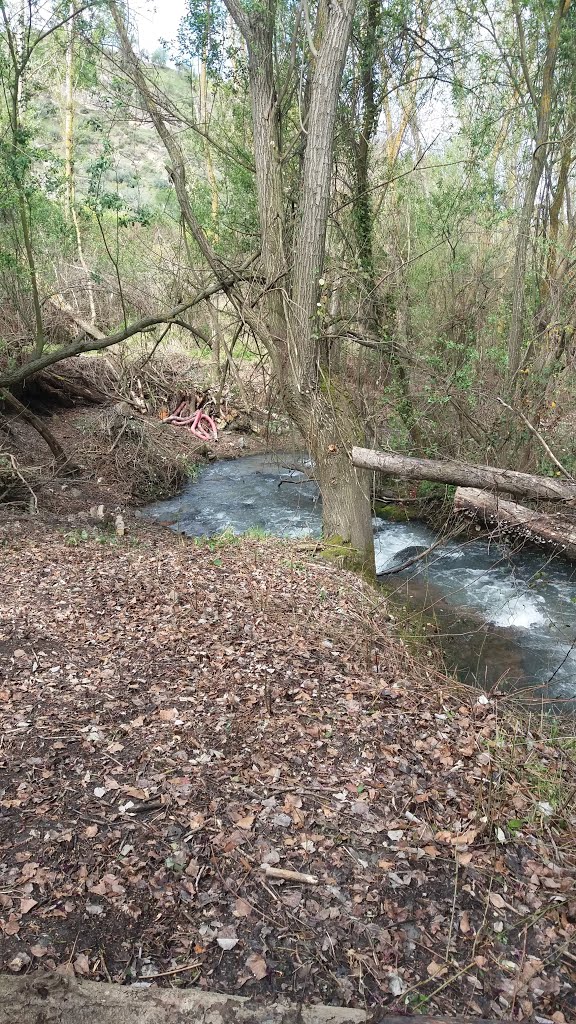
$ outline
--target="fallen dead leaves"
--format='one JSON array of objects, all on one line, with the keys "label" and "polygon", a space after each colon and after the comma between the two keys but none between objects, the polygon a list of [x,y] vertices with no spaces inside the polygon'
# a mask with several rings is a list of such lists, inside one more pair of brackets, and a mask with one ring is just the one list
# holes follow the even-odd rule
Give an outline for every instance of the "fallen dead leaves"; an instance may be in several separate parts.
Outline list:
[{"label": "fallen dead leaves", "polygon": [[195,984],[226,991],[281,992],[333,1002],[504,1016],[575,1018],[573,808],[545,792],[532,796],[521,769],[529,758],[550,778],[562,759],[568,792],[571,769],[563,752],[531,732],[510,770],[502,768],[506,723],[495,704],[452,686],[415,663],[392,634],[376,598],[357,579],[327,566],[304,563],[288,544],[248,541],[212,552],[165,533],[149,530],[105,548],[92,541],[71,549],[57,532],[5,533],[2,596],[0,712],[3,730],[0,835],[1,953],[9,971],[72,969],[81,976],[144,984]]}]

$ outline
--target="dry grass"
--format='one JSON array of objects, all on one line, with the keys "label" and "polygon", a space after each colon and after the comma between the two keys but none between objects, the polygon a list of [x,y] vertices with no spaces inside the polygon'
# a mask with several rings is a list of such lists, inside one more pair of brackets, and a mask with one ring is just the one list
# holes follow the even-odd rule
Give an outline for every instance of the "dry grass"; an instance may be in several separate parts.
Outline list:
[{"label": "dry grass", "polygon": [[26,508],[36,512],[37,502],[35,490],[35,485],[37,481],[37,471],[22,467],[14,455],[0,447],[0,504],[5,507],[9,505],[18,508]]}]

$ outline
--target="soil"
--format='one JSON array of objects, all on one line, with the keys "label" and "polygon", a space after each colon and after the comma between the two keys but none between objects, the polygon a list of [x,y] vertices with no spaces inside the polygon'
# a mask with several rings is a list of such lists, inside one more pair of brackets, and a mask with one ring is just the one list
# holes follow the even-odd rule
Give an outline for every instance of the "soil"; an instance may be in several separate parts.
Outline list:
[{"label": "soil", "polygon": [[[2,531],[1,713],[3,734],[0,841],[3,968],[16,972],[73,969],[80,977],[155,985],[196,985],[216,991],[273,997],[280,993],[312,1001],[531,1019],[533,1014],[569,1021],[576,1015],[573,941],[576,927],[572,787],[576,779],[564,748],[510,717],[494,700],[463,688],[413,660],[390,626],[384,604],[369,586],[332,566],[310,562],[295,544],[249,540],[193,544],[160,528],[135,526],[122,539],[103,532],[98,539],[77,540],[68,530],[27,522],[7,524]],[[306,873],[315,879],[282,881],[266,875],[270,867]],[[547,780],[546,801],[532,780]]]},{"label": "soil", "polygon": [[[307,545],[231,538],[195,543],[135,517],[133,480],[119,470],[100,434],[102,408],[65,411],[50,425],[83,472],[72,478],[45,478],[38,490],[39,515],[5,510],[0,528],[2,583],[0,598],[0,967],[20,976],[41,970],[142,986],[187,986],[272,1000],[276,996],[401,1012],[442,1012],[562,1023],[576,1018],[575,766],[571,741],[522,718],[494,699],[444,677],[425,653],[416,662],[391,624],[382,596],[350,573],[312,559]],[[179,458],[232,457],[267,450],[266,438],[229,431],[202,456],[186,431],[166,426]],[[48,461],[39,440],[17,424],[20,440],[37,466]],[[275,435],[274,450],[294,450],[294,437]],[[290,870],[310,877],[276,878],[273,870]],[[115,533],[117,514],[123,515],[125,535]]]},{"label": "soil", "polygon": [[[110,437],[106,426],[110,413],[109,408],[89,407],[60,410],[48,419],[49,427],[68,454],[73,471],[55,473],[50,453],[37,433],[27,424],[12,417],[9,421],[17,446],[16,452],[20,465],[34,468],[26,473],[35,492],[40,512],[60,521],[72,523],[75,517],[79,517],[79,524],[89,518],[90,509],[103,505],[106,513],[133,517],[136,506],[169,494],[160,490],[141,489],[142,455],[141,446],[133,444],[131,450],[126,435],[115,445],[117,435]],[[230,459],[270,451],[293,451],[302,447],[302,442],[282,423],[282,433],[271,434],[266,424],[256,426],[258,432],[237,430],[234,425],[221,431],[217,442],[199,442],[187,429],[163,424],[156,417],[135,415],[136,423],[151,434],[153,440],[163,440],[167,459],[176,466],[181,465],[189,472],[197,465],[216,459]],[[0,504],[0,517],[13,518],[14,510]]]}]

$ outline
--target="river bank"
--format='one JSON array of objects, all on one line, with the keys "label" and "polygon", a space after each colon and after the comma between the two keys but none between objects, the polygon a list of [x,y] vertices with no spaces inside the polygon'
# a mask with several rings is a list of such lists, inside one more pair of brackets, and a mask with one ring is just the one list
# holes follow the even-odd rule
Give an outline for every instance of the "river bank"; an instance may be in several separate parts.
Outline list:
[{"label": "river bank", "polygon": [[[111,529],[121,533],[131,530],[140,511],[152,498],[165,498],[146,513],[192,536],[249,530],[276,536],[319,536],[321,515],[317,488],[287,467],[299,465],[299,443],[285,421],[264,409],[262,396],[256,396],[256,415],[239,414],[229,399],[218,442],[201,442],[187,430],[162,423],[163,394],[198,390],[192,380],[206,370],[187,363],[174,383],[172,363],[164,372],[161,395],[157,383],[146,391],[148,412],[145,416],[121,397],[127,391],[116,383],[107,404],[61,410],[50,418],[50,427],[75,471],[51,470],[46,447],[29,425],[18,419],[12,420],[12,437],[37,465],[39,475],[22,498],[40,517],[66,528],[77,543]],[[573,571],[565,561],[501,542],[452,521],[449,500],[443,503],[437,488],[424,488],[423,496],[408,495],[405,503],[375,500],[375,537],[377,572],[407,637],[433,647],[444,660],[447,670],[490,691],[516,691],[540,707],[566,712],[573,708],[576,690],[575,620]],[[23,512],[21,506],[0,505],[0,520]],[[94,380],[102,387],[101,370]]]},{"label": "river bank", "polygon": [[[373,522],[377,578],[406,631],[442,656],[449,672],[490,692],[516,692],[538,709],[566,713],[576,710],[576,609],[573,602],[575,571],[565,559],[546,557],[523,546],[515,547],[477,532],[463,537],[450,523],[437,533],[426,522],[398,514],[399,506],[393,507],[393,519],[385,518],[387,510],[380,504]],[[218,461],[199,470],[197,478],[176,497],[149,505],[141,514],[193,539],[229,531],[236,535],[251,532],[278,537],[309,539],[309,550],[314,557],[341,560],[342,551],[321,543],[321,507],[318,487],[309,477],[309,463],[301,453],[250,455],[231,461]]]},{"label": "river bank", "polygon": [[[147,449],[125,409],[111,431],[109,408],[60,412],[50,423],[79,469],[74,476],[46,474],[36,495],[39,512],[5,508],[0,527],[2,570],[0,645],[3,792],[0,801],[2,871],[0,956],[3,969],[18,975],[43,970],[144,986],[187,985],[263,998],[289,994],[295,998],[408,1012],[460,1012],[528,1020],[534,1015],[563,1024],[574,1016],[574,963],[569,949],[575,934],[574,854],[576,770],[571,730],[508,705],[503,697],[470,689],[443,674],[421,637],[416,650],[390,617],[390,601],[350,573],[314,557],[308,543],[255,537],[184,538],[135,514],[150,492],[139,492]],[[225,431],[218,446],[200,448],[184,431],[150,422],[151,433],[169,439],[171,466],[191,470],[214,457],[294,451],[290,435]],[[28,449],[40,465],[46,454],[33,444]],[[18,424],[24,447],[32,437]]]},{"label": "river bank", "polygon": [[[574,769],[569,738],[540,735],[538,725],[508,712],[499,702],[457,684],[411,656],[390,623],[385,603],[369,586],[333,566],[310,561],[294,542],[231,538],[193,543],[152,524],[135,524],[126,537],[77,538],[65,530],[23,524],[3,527],[2,658],[3,787],[1,836],[3,869],[2,966],[14,972],[71,967],[81,976],[151,984],[194,984],[221,991],[268,995],[280,992],[342,1004],[475,1013],[529,1019],[532,1013],[568,1021],[574,1014],[573,964],[569,950],[574,934]],[[313,876],[315,881],[268,878],[260,864]]]}]

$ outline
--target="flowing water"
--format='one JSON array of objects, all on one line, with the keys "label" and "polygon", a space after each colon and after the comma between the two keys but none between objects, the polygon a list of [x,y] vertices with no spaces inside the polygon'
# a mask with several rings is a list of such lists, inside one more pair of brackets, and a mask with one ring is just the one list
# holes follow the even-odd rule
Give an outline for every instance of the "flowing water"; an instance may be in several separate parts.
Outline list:
[{"label": "flowing water", "polygon": [[[481,539],[464,542],[448,541],[402,573],[382,576],[388,590],[395,591],[412,608],[434,620],[434,632],[450,668],[466,681],[489,688],[500,682],[501,688],[518,690],[565,710],[576,711],[576,568],[563,560],[524,550],[520,552]],[[192,537],[211,535],[228,530],[238,534],[256,529],[280,537],[298,538],[320,536],[321,508],[317,486],[304,476],[308,464],[303,457],[267,455],[215,462],[203,469],[178,497],[151,505],[142,513]],[[415,522],[396,522],[374,519],[377,573],[399,566],[434,543],[435,535],[426,525]]]}]

